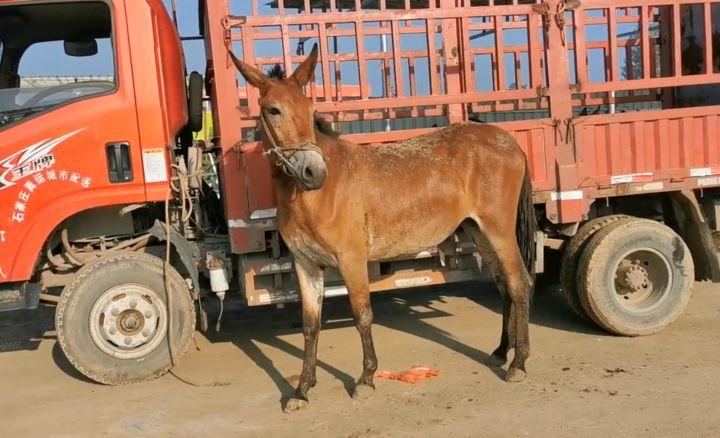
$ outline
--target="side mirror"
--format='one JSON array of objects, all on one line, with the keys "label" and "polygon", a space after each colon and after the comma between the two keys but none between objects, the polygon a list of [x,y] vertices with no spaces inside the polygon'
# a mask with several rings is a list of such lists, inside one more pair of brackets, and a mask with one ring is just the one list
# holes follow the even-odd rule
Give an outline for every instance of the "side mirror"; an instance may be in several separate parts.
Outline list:
[{"label": "side mirror", "polygon": [[203,107],[204,79],[198,72],[192,72],[189,77],[188,102],[189,120],[188,125],[191,131],[198,132],[203,129],[204,109]]},{"label": "side mirror", "polygon": [[98,45],[96,39],[90,39],[88,40],[68,40],[64,41],[64,50],[66,55],[74,57],[88,57],[96,55],[98,52]]}]

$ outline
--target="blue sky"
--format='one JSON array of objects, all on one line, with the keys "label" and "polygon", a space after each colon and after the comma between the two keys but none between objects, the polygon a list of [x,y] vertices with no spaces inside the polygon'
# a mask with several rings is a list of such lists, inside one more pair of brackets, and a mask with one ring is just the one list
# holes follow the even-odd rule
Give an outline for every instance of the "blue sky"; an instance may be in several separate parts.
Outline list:
[{"label": "blue sky", "polygon": [[[20,76],[77,76],[82,75],[107,76],[112,74],[111,54],[109,41],[99,41],[99,54],[93,57],[83,58],[71,58],[64,54],[61,43],[49,43],[39,44],[29,50],[24,57],[20,67]],[[197,0],[176,0],[178,11],[178,23],[181,34],[185,36],[193,36],[198,34],[198,9]],[[204,46],[202,41],[191,41],[184,44],[189,72],[194,70],[204,73],[206,64]],[[170,0],[164,0],[169,10]],[[246,3],[242,0],[238,3]]]}]

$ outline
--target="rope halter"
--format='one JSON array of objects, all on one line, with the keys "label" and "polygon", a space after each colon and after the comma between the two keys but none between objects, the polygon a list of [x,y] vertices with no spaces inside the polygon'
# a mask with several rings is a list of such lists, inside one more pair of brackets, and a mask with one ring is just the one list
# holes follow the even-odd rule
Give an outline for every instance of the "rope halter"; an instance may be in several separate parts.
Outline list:
[{"label": "rope halter", "polygon": [[326,162],[327,158],[316,144],[311,142],[302,143],[280,147],[277,144],[273,131],[270,129],[264,113],[262,111],[260,117],[263,129],[267,135],[272,147],[268,149],[263,153],[268,156],[275,155],[277,159],[276,163],[286,175],[296,179],[300,178],[295,168],[289,160],[298,152],[312,151],[321,155]]}]

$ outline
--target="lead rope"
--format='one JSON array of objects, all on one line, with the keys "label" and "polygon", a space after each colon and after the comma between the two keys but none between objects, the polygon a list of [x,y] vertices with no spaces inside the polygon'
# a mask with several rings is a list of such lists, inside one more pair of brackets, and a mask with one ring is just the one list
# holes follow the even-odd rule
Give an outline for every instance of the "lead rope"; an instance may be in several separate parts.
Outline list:
[{"label": "lead rope", "polygon": [[[169,188],[166,195],[164,212],[165,216],[166,248],[163,269],[163,276],[164,284],[167,300],[167,315],[168,319],[167,332],[167,337],[171,363],[170,374],[183,383],[196,387],[204,387],[227,386],[232,382],[221,382],[217,381],[210,383],[199,383],[192,379],[184,376],[175,369],[178,362],[173,340],[174,312],[174,303],[173,292],[170,283],[169,274],[171,254],[171,230],[169,208],[170,200],[173,189]],[[179,168],[175,167],[182,184],[182,180],[187,177]],[[194,340],[194,332],[192,335]]]},{"label": "lead rope", "polygon": [[279,166],[288,176],[295,177],[294,172],[292,169],[292,165],[282,152],[282,149],[278,147],[276,142],[274,136],[270,130],[264,114],[261,112],[260,118],[263,129],[267,135],[272,147],[263,154],[268,155],[275,154],[281,165]]}]

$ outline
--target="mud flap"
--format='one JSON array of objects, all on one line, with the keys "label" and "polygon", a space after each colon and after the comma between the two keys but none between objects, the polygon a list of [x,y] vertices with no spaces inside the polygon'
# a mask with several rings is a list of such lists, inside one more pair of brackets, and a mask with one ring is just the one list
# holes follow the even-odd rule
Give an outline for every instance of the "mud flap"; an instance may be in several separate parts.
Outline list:
[{"label": "mud flap", "polygon": [[676,229],[690,249],[696,266],[696,275],[698,280],[709,280],[716,283],[720,283],[720,252],[717,251],[709,224],[695,195],[692,190],[684,190],[679,192],[673,192],[668,194],[672,207]]},{"label": "mud flap", "polygon": [[41,286],[37,283],[10,283],[0,285],[0,312],[27,309],[36,309],[39,305]]}]

